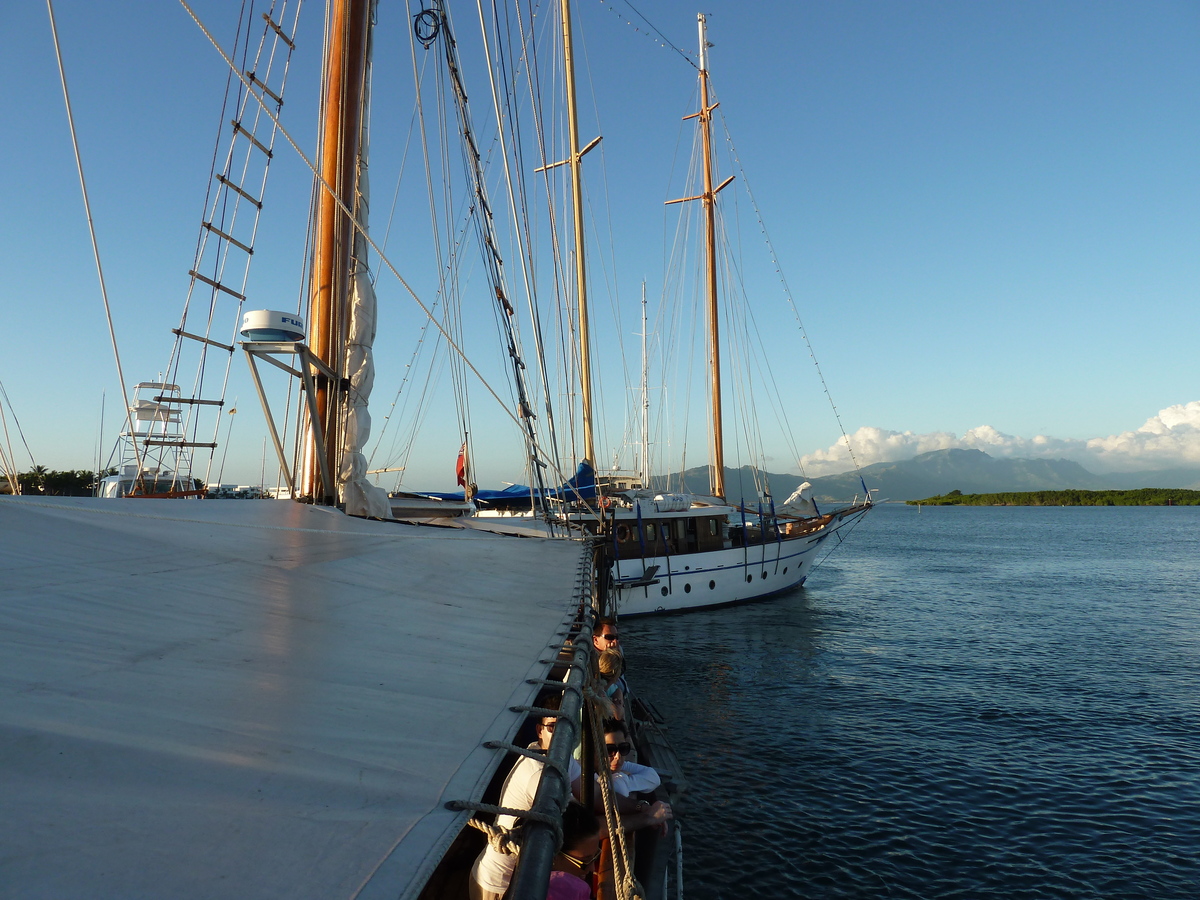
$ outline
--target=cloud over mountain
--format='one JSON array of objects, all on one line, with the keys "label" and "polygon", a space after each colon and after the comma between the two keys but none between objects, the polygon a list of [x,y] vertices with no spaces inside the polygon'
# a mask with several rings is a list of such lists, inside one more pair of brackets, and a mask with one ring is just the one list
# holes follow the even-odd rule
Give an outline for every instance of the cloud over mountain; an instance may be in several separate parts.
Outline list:
[{"label": "cloud over mountain", "polygon": [[[1161,470],[1177,467],[1200,466],[1200,400],[1164,408],[1135,431],[1084,440],[1055,438],[1043,435],[1027,438],[1005,434],[988,425],[972,428],[959,437],[949,432],[916,433],[891,431],[871,426],[862,427],[849,438],[859,465],[903,461],[932,450],[953,449],[979,449],[996,458],[1069,459],[1097,473],[1137,470]],[[801,457],[805,472],[812,476],[835,474],[850,467],[844,442]]]}]

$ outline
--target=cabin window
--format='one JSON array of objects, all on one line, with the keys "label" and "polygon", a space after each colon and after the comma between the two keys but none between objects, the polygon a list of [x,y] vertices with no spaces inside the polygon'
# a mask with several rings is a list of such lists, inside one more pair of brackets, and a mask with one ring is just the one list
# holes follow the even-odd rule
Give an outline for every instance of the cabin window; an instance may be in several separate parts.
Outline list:
[{"label": "cabin window", "polygon": [[645,523],[645,536],[647,540],[652,541],[656,540],[656,528],[655,523]]},{"label": "cabin window", "polygon": [[717,519],[711,518],[707,520],[708,522],[708,527],[710,536],[716,536],[718,531],[717,524],[718,526]]}]

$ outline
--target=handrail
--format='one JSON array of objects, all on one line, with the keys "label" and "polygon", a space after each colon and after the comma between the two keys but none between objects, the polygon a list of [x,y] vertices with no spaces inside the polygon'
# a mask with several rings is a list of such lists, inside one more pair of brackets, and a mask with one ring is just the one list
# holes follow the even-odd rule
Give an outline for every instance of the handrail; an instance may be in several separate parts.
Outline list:
[{"label": "handrail", "polygon": [[[552,771],[568,772],[571,758],[578,739],[578,723],[582,720],[583,694],[586,673],[590,672],[595,602],[593,589],[597,543],[594,539],[584,556],[579,631],[573,642],[573,653],[558,718],[558,724],[571,723],[569,728],[556,727],[547,755],[548,761],[538,786],[532,811],[540,816],[525,820],[522,847],[507,896],[513,900],[544,900],[548,889],[551,864],[560,847],[561,831],[540,820],[549,817],[559,820],[570,798],[570,783],[564,779],[544,776]],[[588,779],[592,774],[586,770],[581,777]]]}]

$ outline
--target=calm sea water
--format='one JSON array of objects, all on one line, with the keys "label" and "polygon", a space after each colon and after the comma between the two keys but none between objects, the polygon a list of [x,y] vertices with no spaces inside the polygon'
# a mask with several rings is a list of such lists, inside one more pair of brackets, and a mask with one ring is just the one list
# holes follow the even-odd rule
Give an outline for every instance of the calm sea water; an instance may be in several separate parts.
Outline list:
[{"label": "calm sea water", "polygon": [[1200,882],[1200,508],[915,508],[889,505],[875,510],[811,577],[810,586],[778,599],[735,608],[629,621],[623,625],[631,679],[663,712],[692,788],[683,815],[686,896],[691,899],[760,897],[947,898],[1198,898]]}]

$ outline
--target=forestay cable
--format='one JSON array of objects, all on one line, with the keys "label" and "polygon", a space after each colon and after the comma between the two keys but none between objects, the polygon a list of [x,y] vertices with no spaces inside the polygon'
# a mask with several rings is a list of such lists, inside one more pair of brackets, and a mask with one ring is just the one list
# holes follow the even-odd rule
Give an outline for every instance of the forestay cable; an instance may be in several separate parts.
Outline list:
[{"label": "forestay cable", "polygon": [[96,236],[71,106],[52,2],[47,0],[49,18],[56,54],[74,153],[79,176],[89,231],[116,368],[125,407],[127,425],[138,468],[138,479],[143,474],[142,452],[138,445],[128,393],[124,379],[118,346]]}]

